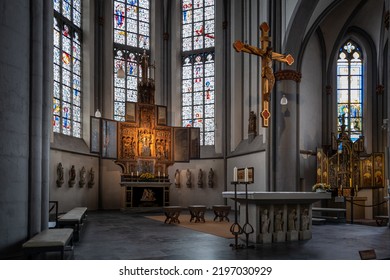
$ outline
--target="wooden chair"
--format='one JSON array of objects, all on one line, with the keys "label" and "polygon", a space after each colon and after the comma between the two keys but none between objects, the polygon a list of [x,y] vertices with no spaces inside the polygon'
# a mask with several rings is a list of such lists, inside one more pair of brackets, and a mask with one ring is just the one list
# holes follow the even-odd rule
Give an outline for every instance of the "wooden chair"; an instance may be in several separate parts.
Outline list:
[{"label": "wooden chair", "polygon": [[361,260],[371,260],[376,259],[376,253],[374,249],[369,249],[371,250],[363,250],[359,251],[359,253]]}]

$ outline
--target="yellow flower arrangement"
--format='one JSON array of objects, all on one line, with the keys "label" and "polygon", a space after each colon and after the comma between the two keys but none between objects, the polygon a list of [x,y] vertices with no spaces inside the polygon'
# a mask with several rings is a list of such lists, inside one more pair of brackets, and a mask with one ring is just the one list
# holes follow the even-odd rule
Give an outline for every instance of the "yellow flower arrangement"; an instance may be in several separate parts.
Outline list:
[{"label": "yellow flower arrangement", "polygon": [[154,174],[152,174],[148,172],[144,173],[142,173],[139,178],[142,180],[151,180],[155,178]]},{"label": "yellow flower arrangement", "polygon": [[330,185],[325,183],[316,183],[314,186],[313,184],[312,191],[317,191],[317,189],[324,190],[324,191],[329,190],[330,190]]}]

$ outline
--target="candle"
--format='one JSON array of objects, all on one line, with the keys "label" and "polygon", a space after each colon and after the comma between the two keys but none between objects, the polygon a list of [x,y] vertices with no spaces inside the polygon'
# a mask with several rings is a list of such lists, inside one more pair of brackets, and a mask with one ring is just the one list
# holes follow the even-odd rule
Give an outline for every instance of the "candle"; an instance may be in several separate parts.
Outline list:
[{"label": "candle", "polygon": [[237,167],[234,167],[233,172],[233,182],[237,182],[238,181],[237,178]]},{"label": "candle", "polygon": [[245,173],[244,171],[245,174],[244,181],[247,182],[249,181],[248,174],[248,168],[245,168]]},{"label": "candle", "polygon": [[138,178],[139,175],[139,172],[137,170],[136,174]]},{"label": "candle", "polygon": [[158,171],[158,177],[160,177],[160,171]]},{"label": "candle", "polygon": [[133,172],[131,172],[131,176],[133,177]]},{"label": "candle", "polygon": [[163,177],[165,177],[165,171],[163,174]]}]

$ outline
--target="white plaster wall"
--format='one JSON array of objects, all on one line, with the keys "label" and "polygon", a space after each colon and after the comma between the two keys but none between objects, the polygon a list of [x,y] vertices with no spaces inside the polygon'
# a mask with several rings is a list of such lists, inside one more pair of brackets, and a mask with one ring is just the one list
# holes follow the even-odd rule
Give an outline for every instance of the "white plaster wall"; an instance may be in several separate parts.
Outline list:
[{"label": "white plaster wall", "polygon": [[[299,101],[299,129],[299,146],[301,150],[309,150],[316,151],[317,147],[321,147],[322,129],[322,79],[320,45],[317,36],[314,35],[309,42],[302,60],[302,79],[300,84]],[[303,190],[310,191],[311,186],[316,182],[316,157],[310,156],[307,159],[300,155],[300,178],[303,178]]]},{"label": "white plaster wall", "polygon": [[[66,212],[75,207],[88,207],[88,210],[96,210],[98,207],[98,183],[99,177],[98,158],[93,156],[83,155],[66,152],[55,150],[50,150],[50,185],[49,196],[50,200],[59,201],[59,212],[61,213]],[[82,188],[79,187],[80,171],[83,165],[87,171],[87,181],[88,179],[88,172],[92,167],[95,172],[95,184],[91,189],[86,185]],[[59,189],[56,184],[57,176],[57,165],[61,162],[64,169],[64,184]],[[76,184],[71,189],[68,184],[70,170],[72,165],[75,165],[76,175]]]},{"label": "white plaster wall", "polygon": [[[222,197],[222,193],[225,189],[224,176],[224,165],[222,159],[210,159],[208,160],[194,160],[188,163],[176,163],[168,168],[169,177],[172,184],[170,188],[170,205],[179,205],[185,207],[189,205],[198,204],[205,205],[209,208],[212,208],[212,205],[224,204],[224,200]],[[214,172],[214,184],[213,188],[209,188],[208,183],[208,174],[211,167]],[[180,172],[180,186],[178,189],[174,183],[174,175],[177,168]],[[202,169],[203,173],[203,188],[199,188],[197,184],[199,169]],[[191,171],[192,187],[188,188],[186,185],[187,180],[186,175],[187,168]]]},{"label": "white plaster wall", "polygon": [[102,208],[111,210],[112,209],[120,209],[122,204],[122,195],[123,189],[120,185],[120,178],[121,168],[115,164],[113,160],[102,160],[101,165],[102,178],[101,179],[101,194]]},{"label": "white plaster wall", "polygon": [[[267,171],[266,162],[266,153],[264,150],[263,152],[255,153],[247,155],[234,157],[227,159],[227,169],[226,174],[227,180],[227,186],[226,191],[234,191],[234,185],[231,183],[233,179],[233,171],[234,167],[241,168],[250,167],[254,167],[254,183],[248,185],[248,191],[267,191],[266,186],[266,169]],[[245,191],[245,186],[243,185],[237,185],[237,191]],[[233,206],[234,204],[232,200],[228,200],[226,204]]]}]

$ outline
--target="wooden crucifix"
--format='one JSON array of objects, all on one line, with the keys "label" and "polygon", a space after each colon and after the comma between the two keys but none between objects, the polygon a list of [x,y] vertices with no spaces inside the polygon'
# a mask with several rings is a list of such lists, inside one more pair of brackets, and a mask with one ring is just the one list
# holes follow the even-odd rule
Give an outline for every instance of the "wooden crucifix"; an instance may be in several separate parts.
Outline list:
[{"label": "wooden crucifix", "polygon": [[269,110],[270,94],[275,82],[275,78],[273,72],[272,65],[272,61],[275,60],[286,63],[289,65],[293,64],[294,60],[290,54],[286,55],[281,54],[273,52],[270,43],[271,37],[269,37],[269,26],[265,21],[260,25],[261,35],[260,39],[261,43],[261,48],[254,46],[249,45],[238,40],[233,43],[234,49],[238,52],[245,52],[251,54],[256,55],[261,57],[262,67],[261,77],[262,79],[262,110],[261,114],[262,118],[262,127],[269,127],[269,119],[271,115]]}]

